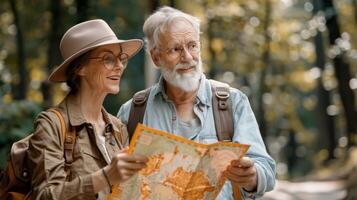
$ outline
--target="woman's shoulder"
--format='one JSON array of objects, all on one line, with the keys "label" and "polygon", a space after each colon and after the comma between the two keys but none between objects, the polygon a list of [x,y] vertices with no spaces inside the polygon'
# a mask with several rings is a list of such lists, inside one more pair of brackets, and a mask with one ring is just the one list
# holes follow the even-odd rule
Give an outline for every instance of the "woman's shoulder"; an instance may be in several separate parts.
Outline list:
[{"label": "woman's shoulder", "polygon": [[66,116],[61,109],[56,107],[55,109],[53,108],[42,111],[38,114],[34,122],[33,129],[33,135],[30,140],[32,144],[36,144],[41,145],[50,144],[54,142],[59,144],[60,140],[61,137],[59,133],[63,133],[64,130],[66,130],[66,126],[64,116]]},{"label": "woman's shoulder", "polygon": [[58,107],[54,107],[46,110],[41,111],[37,116],[35,120],[35,123],[54,123],[58,121],[59,123],[59,117],[64,118],[64,114],[62,109]]}]

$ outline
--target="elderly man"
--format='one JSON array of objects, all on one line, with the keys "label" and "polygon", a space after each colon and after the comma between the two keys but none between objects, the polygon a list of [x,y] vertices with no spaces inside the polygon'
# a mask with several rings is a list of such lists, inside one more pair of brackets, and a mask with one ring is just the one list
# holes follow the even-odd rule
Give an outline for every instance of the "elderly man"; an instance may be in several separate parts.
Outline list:
[{"label": "elderly man", "polygon": [[[197,18],[176,9],[168,7],[163,7],[154,13],[145,21],[143,29],[147,39],[147,48],[155,65],[160,69],[162,76],[157,84],[151,87],[146,98],[146,109],[143,113],[142,123],[154,128],[164,130],[183,137],[202,143],[213,143],[218,141],[215,124],[217,120],[214,116],[212,96],[214,95],[211,90],[212,82],[203,75],[200,53],[200,24]],[[217,198],[221,200],[234,199],[233,191],[240,190],[243,198],[256,198],[273,189],[275,184],[275,162],[268,154],[260,134],[258,126],[247,97],[239,89],[229,88],[231,106],[234,131],[232,135],[232,141],[251,145],[246,157],[232,161],[225,173],[228,179]],[[131,100],[122,106],[118,113],[118,117],[126,124],[130,123],[130,118],[133,101]],[[137,111],[134,115],[141,115]]]}]

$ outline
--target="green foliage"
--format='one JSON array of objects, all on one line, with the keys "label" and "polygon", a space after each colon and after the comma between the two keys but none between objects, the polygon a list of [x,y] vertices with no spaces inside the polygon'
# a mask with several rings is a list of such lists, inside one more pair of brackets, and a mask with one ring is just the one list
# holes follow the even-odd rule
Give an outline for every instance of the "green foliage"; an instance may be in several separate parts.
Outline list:
[{"label": "green foliage", "polygon": [[33,122],[36,116],[42,109],[40,105],[24,100],[22,101],[15,101],[9,104],[0,104],[0,114],[1,112],[0,119],[0,168],[3,168],[5,163],[8,156],[7,155],[10,149],[12,143],[26,136],[31,133],[33,126]]}]

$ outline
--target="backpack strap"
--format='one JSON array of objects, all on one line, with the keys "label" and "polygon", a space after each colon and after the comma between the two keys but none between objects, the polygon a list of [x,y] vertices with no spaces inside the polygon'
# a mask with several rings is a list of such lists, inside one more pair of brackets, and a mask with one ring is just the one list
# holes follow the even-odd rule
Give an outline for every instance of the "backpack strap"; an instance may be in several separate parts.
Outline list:
[{"label": "backpack strap", "polygon": [[60,140],[61,138],[61,144],[63,144],[64,148],[65,168],[66,173],[68,178],[70,174],[70,167],[72,166],[73,160],[73,153],[76,137],[76,132],[74,127],[70,127],[68,131],[67,132],[66,125],[64,119],[62,115],[58,109],[53,108],[48,110],[49,111],[55,113],[60,121],[61,127],[61,135]]},{"label": "backpack strap", "polygon": [[[216,132],[219,141],[232,141],[234,132],[232,104],[230,98],[230,88],[228,84],[227,84],[210,79],[212,93],[212,97],[213,115],[214,115]],[[239,188],[235,186],[233,189],[233,195],[234,199],[239,200],[241,199],[241,194]]]},{"label": "backpack strap", "polygon": [[142,123],[143,121],[144,116],[146,108],[147,102],[151,89],[152,88],[147,88],[147,89],[137,92],[133,97],[130,111],[129,116],[127,127],[129,140],[130,141],[132,137],[136,127],[138,123]]},{"label": "backpack strap", "polygon": [[216,133],[219,141],[232,141],[234,131],[233,120],[232,104],[230,98],[230,96],[229,85],[227,84],[210,79],[212,94],[212,104],[213,112],[215,123]]},{"label": "backpack strap", "polygon": [[65,122],[62,115],[59,111],[54,108],[50,109],[47,111],[53,112],[58,118],[60,122],[61,126],[61,130],[60,135],[61,133],[60,137],[61,143],[62,144],[64,143],[64,139],[66,134],[66,127]]}]

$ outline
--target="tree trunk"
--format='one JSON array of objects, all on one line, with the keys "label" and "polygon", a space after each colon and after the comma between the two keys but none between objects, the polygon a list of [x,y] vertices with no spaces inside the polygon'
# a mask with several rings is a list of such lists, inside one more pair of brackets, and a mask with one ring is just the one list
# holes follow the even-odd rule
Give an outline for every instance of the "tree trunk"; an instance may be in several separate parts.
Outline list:
[{"label": "tree trunk", "polygon": [[89,16],[88,7],[89,9],[89,1],[87,0],[76,0],[77,17],[77,23],[79,23],[83,22],[87,20]]},{"label": "tree trunk", "polygon": [[352,0],[352,5],[354,9],[354,15],[355,25],[357,25],[357,1],[356,0]]},{"label": "tree trunk", "polygon": [[176,1],[174,0],[170,0],[169,3],[170,6],[174,8],[176,7]]},{"label": "tree trunk", "polygon": [[258,112],[257,119],[260,129],[261,134],[263,139],[265,139],[267,135],[266,130],[265,112],[263,99],[263,95],[266,91],[265,78],[268,70],[270,66],[270,44],[271,40],[268,29],[270,24],[271,16],[271,4],[270,0],[266,0],[265,7],[265,13],[266,15],[264,23],[264,37],[265,39],[263,57],[262,55],[263,64],[266,66],[263,66],[260,78],[258,97]]},{"label": "tree trunk", "polygon": [[[330,93],[323,87],[322,76],[318,77],[318,86],[317,91],[318,95],[318,105],[316,109],[317,116],[319,128],[318,127],[319,133],[319,137],[318,144],[319,148],[327,148],[329,153],[328,155],[328,159],[335,158],[333,153],[336,146],[336,142],[335,127],[334,116],[328,115],[327,110],[328,107],[331,103],[330,97]],[[326,62],[325,51],[322,34],[319,30],[314,39],[315,46],[316,60],[316,66],[320,69],[321,73],[324,71]],[[321,0],[314,0],[314,9],[313,11],[315,15],[322,9]]]},{"label": "tree trunk", "polygon": [[212,44],[214,37],[214,27],[215,20],[214,18],[210,18],[209,20],[208,18],[207,38],[209,43],[209,47],[210,61],[210,69],[208,73],[209,77],[209,78],[214,79],[218,72],[217,60],[216,56],[217,57],[216,53],[213,48]]},{"label": "tree trunk", "polygon": [[[51,0],[50,6],[51,16],[51,26],[50,33],[48,37],[48,50],[46,70],[48,75],[53,70],[54,66],[60,64],[61,58],[61,57],[58,46],[60,43],[61,37],[60,28],[62,23],[61,20],[61,1],[57,0]],[[53,95],[52,89],[52,85],[47,79],[43,81],[41,89],[42,91],[44,102],[43,100],[43,105],[46,109],[47,108],[51,107],[53,104],[52,93]]]},{"label": "tree trunk", "polygon": [[[338,89],[340,94],[346,120],[348,142],[349,146],[357,145],[356,133],[357,125],[357,116],[355,108],[355,99],[354,94],[352,90],[349,86],[349,82],[351,78],[350,72],[350,68],[349,64],[345,61],[343,57],[343,52],[333,58],[333,62],[335,71],[335,75],[337,79],[338,83]],[[333,4],[332,0],[323,0],[324,8],[326,15],[325,14],[326,21],[326,25],[329,32],[329,42],[331,46],[335,45],[336,39],[340,38],[341,35],[337,16],[337,12]]]},{"label": "tree trunk", "polygon": [[26,66],[25,50],[24,45],[22,32],[18,11],[16,5],[16,1],[14,0],[9,0],[9,1],[14,18],[14,23],[16,27],[16,39],[17,57],[17,61],[18,79],[13,85],[12,95],[15,100],[21,100],[26,99],[26,96],[28,88],[28,74]]},{"label": "tree trunk", "polygon": [[160,7],[160,0],[150,0],[148,4],[149,4],[148,7],[149,14],[151,14],[155,11]]},{"label": "tree trunk", "polygon": [[[216,54],[212,45],[212,42],[214,38],[214,26],[213,28],[215,22],[215,18],[214,16],[212,17],[207,18],[208,22],[207,23],[207,32],[208,50],[210,59],[208,75],[208,78],[215,79],[216,74],[217,76],[218,70],[217,63]],[[205,11],[209,10],[208,3],[209,2],[203,1],[202,5]]]}]

